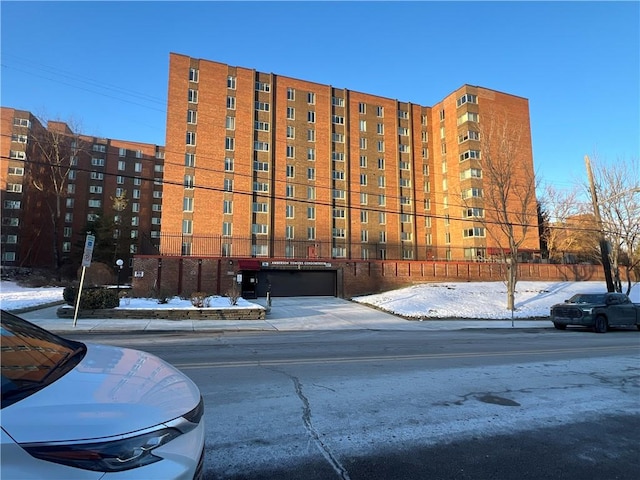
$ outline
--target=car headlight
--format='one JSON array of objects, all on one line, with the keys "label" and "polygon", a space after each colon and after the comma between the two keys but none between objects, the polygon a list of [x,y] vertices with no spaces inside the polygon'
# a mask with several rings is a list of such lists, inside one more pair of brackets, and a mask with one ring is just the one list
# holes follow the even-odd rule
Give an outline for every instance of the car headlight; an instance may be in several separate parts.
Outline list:
[{"label": "car headlight", "polygon": [[153,450],[183,434],[176,428],[163,428],[130,437],[98,442],[70,443],[48,443],[26,444],[20,445],[33,457],[43,460],[88,470],[104,472],[117,472],[136,468],[160,461],[160,457],[153,455]]}]

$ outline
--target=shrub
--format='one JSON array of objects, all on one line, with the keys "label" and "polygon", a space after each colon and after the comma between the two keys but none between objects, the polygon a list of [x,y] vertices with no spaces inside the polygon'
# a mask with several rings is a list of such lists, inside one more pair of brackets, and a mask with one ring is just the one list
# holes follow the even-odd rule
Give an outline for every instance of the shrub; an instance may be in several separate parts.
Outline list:
[{"label": "shrub", "polygon": [[190,299],[193,306],[200,308],[206,307],[210,307],[210,299],[206,292],[193,292]]},{"label": "shrub", "polygon": [[[79,309],[84,310],[105,309],[119,307],[119,298],[117,293],[114,289],[100,288],[92,288],[83,290],[80,301]],[[70,305],[75,305],[77,297],[77,287],[69,286],[63,290],[63,299]]]},{"label": "shrub", "polygon": [[240,290],[237,283],[235,282],[234,281],[232,287],[228,290],[227,295],[229,299],[230,305],[235,306],[241,296]]}]

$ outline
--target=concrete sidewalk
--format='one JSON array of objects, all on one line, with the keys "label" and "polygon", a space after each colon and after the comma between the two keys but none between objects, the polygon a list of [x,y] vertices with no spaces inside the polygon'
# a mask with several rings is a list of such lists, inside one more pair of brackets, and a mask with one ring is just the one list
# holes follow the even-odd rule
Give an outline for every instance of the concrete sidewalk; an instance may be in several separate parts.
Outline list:
[{"label": "concrete sidewalk", "polygon": [[[458,319],[418,320],[408,320],[353,302],[333,297],[284,297],[273,299],[271,309],[265,320],[172,320],[108,319],[78,319],[75,328],[72,319],[61,319],[56,316],[57,305],[20,314],[22,317],[48,330],[58,333],[117,333],[192,332],[290,331],[353,330],[401,330],[405,331],[426,330],[454,330],[474,328],[478,329],[495,328],[505,329],[522,328],[553,328],[549,320],[493,320]],[[265,299],[260,298],[251,302],[266,306]]]}]

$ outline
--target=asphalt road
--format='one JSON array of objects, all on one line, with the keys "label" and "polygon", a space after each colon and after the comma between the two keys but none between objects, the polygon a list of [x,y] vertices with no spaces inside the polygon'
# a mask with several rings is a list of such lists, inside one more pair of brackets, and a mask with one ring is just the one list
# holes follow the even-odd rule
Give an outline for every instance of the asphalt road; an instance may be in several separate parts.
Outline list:
[{"label": "asphalt road", "polygon": [[586,330],[559,331],[547,329],[428,331],[336,331],[142,335],[88,335],[82,339],[139,348],[155,353],[182,369],[199,385],[206,402],[207,440],[206,479],[368,479],[636,479],[640,470],[640,333],[633,330],[596,335]]}]

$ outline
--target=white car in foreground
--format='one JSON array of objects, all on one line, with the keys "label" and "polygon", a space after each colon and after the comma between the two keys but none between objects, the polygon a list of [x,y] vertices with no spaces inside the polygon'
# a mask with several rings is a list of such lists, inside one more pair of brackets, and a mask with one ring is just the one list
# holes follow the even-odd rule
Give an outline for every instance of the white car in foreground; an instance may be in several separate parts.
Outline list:
[{"label": "white car in foreground", "polygon": [[203,401],[198,388],[188,377],[169,364],[150,354],[136,350],[72,341],[62,338],[2,310],[1,364],[2,381],[0,418],[1,428],[1,476],[8,479],[118,479],[202,479],[205,434]]}]

